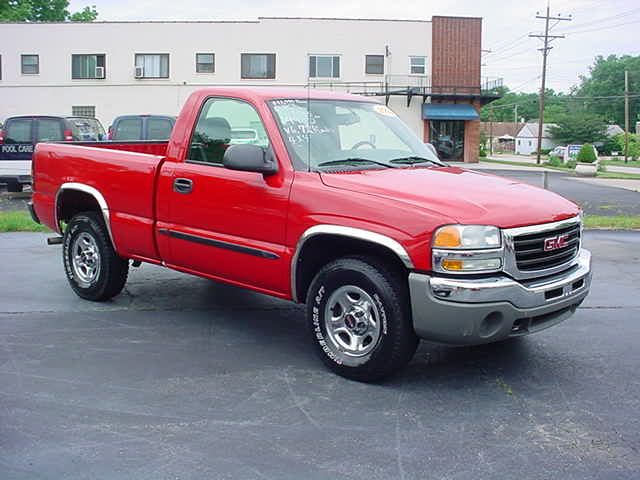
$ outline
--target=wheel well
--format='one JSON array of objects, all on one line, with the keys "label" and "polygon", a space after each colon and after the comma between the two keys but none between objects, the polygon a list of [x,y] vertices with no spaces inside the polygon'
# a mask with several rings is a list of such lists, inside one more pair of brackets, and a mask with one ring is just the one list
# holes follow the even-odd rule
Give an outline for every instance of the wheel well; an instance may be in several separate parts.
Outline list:
[{"label": "wheel well", "polygon": [[295,301],[304,302],[306,297],[307,291],[314,277],[323,266],[336,259],[351,255],[362,255],[375,258],[389,268],[407,278],[408,270],[397,254],[387,247],[373,242],[341,235],[321,234],[313,237],[306,241],[298,255],[297,262],[295,266]]},{"label": "wheel well", "polygon": [[67,224],[72,217],[81,212],[88,211],[102,212],[100,206],[97,200],[89,193],[77,190],[68,189],[61,192],[57,200],[57,218],[58,222],[67,222]]}]

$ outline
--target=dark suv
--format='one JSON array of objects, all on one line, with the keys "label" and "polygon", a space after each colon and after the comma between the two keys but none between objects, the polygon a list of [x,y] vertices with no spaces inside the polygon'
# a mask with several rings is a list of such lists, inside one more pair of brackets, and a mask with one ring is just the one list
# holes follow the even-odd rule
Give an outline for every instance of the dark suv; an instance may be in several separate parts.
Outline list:
[{"label": "dark suv", "polygon": [[175,123],[176,117],[160,115],[124,115],[115,118],[112,124],[109,128],[109,139],[113,141],[145,141],[149,140],[164,141],[169,139],[172,130]]},{"label": "dark suv", "polygon": [[104,128],[97,119],[84,117],[40,116],[16,116],[7,119],[0,133],[0,183],[7,184],[7,189],[12,192],[22,191],[23,185],[31,183],[30,171],[31,167],[30,163],[35,146],[39,142],[101,141],[106,139]]}]

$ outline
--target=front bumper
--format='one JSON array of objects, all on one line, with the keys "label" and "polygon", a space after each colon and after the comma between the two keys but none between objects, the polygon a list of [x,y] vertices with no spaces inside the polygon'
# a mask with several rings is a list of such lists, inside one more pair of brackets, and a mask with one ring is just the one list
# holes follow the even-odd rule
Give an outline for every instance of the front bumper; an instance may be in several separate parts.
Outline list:
[{"label": "front bumper", "polygon": [[488,343],[510,337],[526,335],[552,326],[571,316],[587,295],[591,284],[591,253],[582,248],[571,267],[562,273],[540,279],[517,281],[504,275],[476,279],[443,277],[413,272],[409,276],[409,282],[414,329],[421,338],[444,343],[464,345]]}]

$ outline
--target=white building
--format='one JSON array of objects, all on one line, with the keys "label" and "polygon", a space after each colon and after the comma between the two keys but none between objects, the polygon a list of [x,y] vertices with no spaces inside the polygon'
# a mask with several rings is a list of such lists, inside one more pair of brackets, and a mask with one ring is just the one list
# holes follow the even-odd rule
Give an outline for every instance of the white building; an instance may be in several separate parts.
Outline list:
[{"label": "white building", "polygon": [[[216,85],[308,85],[378,95],[422,137],[437,143],[438,135],[446,136],[449,143],[454,132],[458,137],[460,159],[471,161],[477,159],[477,108],[494,97],[483,94],[480,77],[481,19],[434,17],[432,21],[286,18],[261,18],[255,21],[39,23],[8,23],[0,25],[0,121],[12,115],[38,114],[85,115],[97,117],[106,128],[117,115],[146,113],[177,115],[187,96],[197,88]],[[450,104],[453,110],[472,105],[471,112],[446,111],[441,108],[434,114],[426,114],[422,103]]]},{"label": "white building", "polygon": [[[537,151],[538,131],[538,123],[525,123],[516,135],[515,146],[515,154],[529,155]],[[556,147],[557,143],[553,141],[549,129],[551,127],[556,125],[554,124],[543,124],[542,140],[541,145],[541,150],[550,150]]]}]

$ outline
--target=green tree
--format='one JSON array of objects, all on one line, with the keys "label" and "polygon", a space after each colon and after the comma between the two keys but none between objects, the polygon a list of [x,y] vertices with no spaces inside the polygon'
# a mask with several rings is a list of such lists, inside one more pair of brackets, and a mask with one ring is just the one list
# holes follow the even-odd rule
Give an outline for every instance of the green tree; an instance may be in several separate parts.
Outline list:
[{"label": "green tree", "polygon": [[[640,136],[635,134],[629,134],[629,138],[628,155],[633,159],[637,159],[640,155]],[[621,156],[624,155],[625,143],[625,135],[621,133],[613,137],[615,144],[616,150]]]},{"label": "green tree", "polygon": [[93,21],[97,18],[98,14],[95,6],[87,7],[78,12],[70,13],[68,9],[69,4],[69,0],[0,0],[0,21],[25,22],[88,21]]},{"label": "green tree", "polygon": [[[624,73],[627,69],[629,73],[629,91],[634,92],[640,92],[640,56],[623,55],[621,56],[611,55],[605,58],[601,56],[596,57],[594,64],[589,68],[589,75],[581,77],[580,85],[571,92],[577,96],[585,97],[600,97],[621,96],[624,92]],[[584,109],[589,112],[600,115],[609,122],[624,126],[624,98],[618,98],[596,99],[580,99]],[[633,96],[630,100],[630,118],[633,125],[640,112],[640,99]]]},{"label": "green tree", "polygon": [[[515,107],[517,104],[517,120],[524,118],[526,122],[538,120],[539,114],[539,94],[533,93],[511,92],[506,86],[496,93],[503,95],[500,99],[494,101],[485,106],[481,111],[481,121],[490,121],[490,112],[493,112],[494,121],[499,122],[515,122]],[[567,105],[570,103],[566,101],[567,95],[561,94],[557,94],[553,89],[547,89],[545,95],[545,123],[554,123],[556,118],[568,113]]]},{"label": "green tree", "polygon": [[606,123],[600,116],[583,112],[577,112],[570,114],[566,114],[555,121],[556,125],[548,128],[554,140],[560,144],[593,143],[605,140]]},{"label": "green tree", "polygon": [[584,143],[580,149],[576,158],[576,162],[589,163],[594,163],[597,159],[594,149],[593,145],[589,143]]}]

